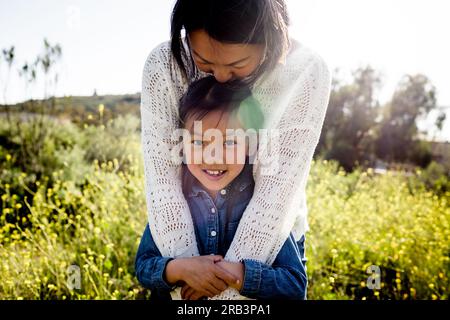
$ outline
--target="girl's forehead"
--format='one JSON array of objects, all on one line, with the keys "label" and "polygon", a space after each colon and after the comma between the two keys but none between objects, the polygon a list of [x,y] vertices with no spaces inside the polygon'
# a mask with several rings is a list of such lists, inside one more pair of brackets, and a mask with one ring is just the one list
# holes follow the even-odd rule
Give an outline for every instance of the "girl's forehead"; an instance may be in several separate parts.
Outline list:
[{"label": "girl's forehead", "polygon": [[191,133],[199,134],[203,134],[207,130],[211,129],[215,129],[220,130],[225,135],[227,129],[242,129],[242,126],[238,120],[235,114],[228,111],[214,110],[205,115],[202,119],[189,118],[186,122],[185,128],[188,128]]}]

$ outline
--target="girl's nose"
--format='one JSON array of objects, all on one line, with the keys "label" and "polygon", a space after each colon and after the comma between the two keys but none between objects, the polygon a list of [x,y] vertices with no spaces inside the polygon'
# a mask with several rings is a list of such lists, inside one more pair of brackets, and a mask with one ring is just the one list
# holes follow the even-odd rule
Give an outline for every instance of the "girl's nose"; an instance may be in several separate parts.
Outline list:
[{"label": "girl's nose", "polygon": [[212,143],[208,145],[208,148],[203,150],[203,159],[204,163],[209,164],[223,164],[225,155],[224,152],[222,145],[218,143],[210,142]]}]

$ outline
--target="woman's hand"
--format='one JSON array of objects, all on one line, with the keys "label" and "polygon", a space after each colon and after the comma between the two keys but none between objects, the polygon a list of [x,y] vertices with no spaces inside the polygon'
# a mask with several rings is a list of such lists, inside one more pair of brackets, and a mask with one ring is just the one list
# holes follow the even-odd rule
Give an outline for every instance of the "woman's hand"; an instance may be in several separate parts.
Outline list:
[{"label": "woman's hand", "polygon": [[[237,277],[239,281],[236,283],[228,284],[232,287],[239,291],[242,289],[243,282],[244,276],[244,265],[241,263],[236,263],[225,261],[224,259],[216,261],[216,265],[231,273]],[[198,291],[191,287],[187,283],[182,287],[181,294],[182,299],[187,300],[198,300],[206,296],[202,292]]]},{"label": "woman's hand", "polygon": [[211,297],[220,293],[226,289],[230,285],[236,285],[236,283],[239,279],[234,275],[215,263],[223,260],[223,257],[216,255],[211,255],[207,256],[199,256],[187,258],[183,258],[171,260],[167,265],[166,270],[166,278],[168,282],[173,284],[182,281],[189,287],[193,289],[196,293],[195,297],[199,295],[198,299],[203,296]]}]

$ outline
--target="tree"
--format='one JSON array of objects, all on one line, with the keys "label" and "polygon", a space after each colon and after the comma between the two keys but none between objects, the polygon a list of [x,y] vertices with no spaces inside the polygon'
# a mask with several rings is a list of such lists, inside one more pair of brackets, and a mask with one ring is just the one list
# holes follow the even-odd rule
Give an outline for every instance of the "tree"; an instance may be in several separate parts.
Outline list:
[{"label": "tree", "polygon": [[11,45],[10,49],[3,49],[2,52],[2,58],[6,63],[7,67],[6,76],[5,82],[2,84],[3,88],[3,102],[5,105],[6,111],[7,121],[10,122],[10,112],[9,107],[7,104],[7,95],[8,85],[11,73],[11,70],[15,60],[15,47]]},{"label": "tree", "polygon": [[[13,137],[20,150],[19,149],[20,156],[18,162],[24,172],[34,172],[38,176],[43,173],[43,164],[41,160],[45,156],[42,147],[49,131],[45,121],[47,116],[53,114],[55,107],[55,101],[54,96],[49,100],[48,91],[49,86],[56,86],[58,78],[58,73],[54,71],[54,67],[61,56],[61,48],[58,44],[52,45],[44,38],[44,49],[43,53],[37,56],[32,64],[25,62],[18,72],[19,77],[23,79],[26,89],[37,81],[40,67],[43,75],[45,100],[39,101],[30,100],[20,105],[20,112],[16,112],[16,116],[13,121],[9,115],[9,105],[5,106],[7,113],[8,127],[10,131],[10,137]],[[10,70],[13,64],[15,55],[14,47],[8,50],[3,49],[3,59],[7,62],[8,68],[8,76],[7,81],[4,85],[4,97],[6,97]],[[23,130],[23,117],[29,122],[30,130]],[[22,112],[28,109],[36,110],[36,114]],[[28,131],[28,135],[24,134]]]},{"label": "tree", "polygon": [[[441,111],[437,117],[434,124],[439,132],[443,132],[442,131],[446,118],[446,113],[443,111]],[[434,136],[433,140],[435,138]]]},{"label": "tree", "polygon": [[429,156],[426,151],[428,147],[423,143],[419,143],[417,120],[426,117],[430,111],[436,108],[436,101],[435,88],[426,76],[419,74],[413,76],[409,75],[405,76],[398,85],[395,91],[391,102],[384,106],[383,115],[383,119],[379,127],[375,150],[378,157],[391,162],[414,162],[421,165],[426,165],[428,160]]},{"label": "tree", "polygon": [[374,139],[373,132],[377,119],[379,104],[376,98],[376,93],[382,83],[379,74],[369,66],[364,68],[360,68],[353,72],[353,82],[348,84],[341,84],[341,80],[333,79],[331,96],[317,150],[317,153],[321,153],[326,159],[336,159],[348,171],[352,170],[355,165],[370,162],[371,160],[371,151]]}]

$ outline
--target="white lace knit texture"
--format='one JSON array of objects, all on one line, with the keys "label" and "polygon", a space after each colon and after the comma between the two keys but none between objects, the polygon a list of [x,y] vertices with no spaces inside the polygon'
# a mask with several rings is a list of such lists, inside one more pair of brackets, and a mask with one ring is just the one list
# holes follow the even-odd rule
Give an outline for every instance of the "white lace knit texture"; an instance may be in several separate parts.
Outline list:
[{"label": "white lace knit texture", "polygon": [[[331,77],[329,69],[321,57],[307,48],[297,43],[295,49],[291,49],[284,64],[280,64],[264,77],[258,80],[252,92],[261,105],[266,121],[266,128],[277,129],[279,133],[277,150],[268,152],[257,159],[253,172],[255,183],[254,194],[242,217],[235,236],[224,259],[235,262],[245,259],[254,259],[271,265],[292,230],[297,241],[308,229],[306,198],[305,188],[314,151],[318,142],[329,100]],[[154,240],[162,255],[169,257],[187,257],[199,255],[191,214],[182,192],[180,172],[181,164],[172,162],[171,151],[178,142],[171,137],[178,126],[178,102],[188,85],[182,76],[181,71],[171,54],[169,42],[165,42],[154,49],[147,58],[143,72],[141,101],[142,140],[145,175],[145,183],[149,225]],[[230,288],[211,299],[245,299],[235,290]],[[278,167],[275,173],[265,174],[263,164],[269,163],[273,156],[276,151]],[[174,299],[180,299],[180,292],[179,288],[171,293]]]}]

